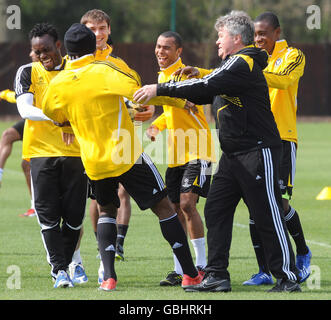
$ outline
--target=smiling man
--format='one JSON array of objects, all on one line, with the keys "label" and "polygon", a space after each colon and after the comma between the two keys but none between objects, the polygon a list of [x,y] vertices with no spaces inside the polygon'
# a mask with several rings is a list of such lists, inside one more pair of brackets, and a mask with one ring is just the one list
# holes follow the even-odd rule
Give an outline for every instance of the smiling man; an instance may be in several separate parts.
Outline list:
[{"label": "smiling man", "polygon": [[[200,197],[206,198],[209,190],[210,182],[211,161],[214,161],[214,152],[210,129],[205,117],[203,107],[197,105],[198,113],[189,113],[185,110],[179,110],[169,105],[163,105],[163,112],[152,124],[147,131],[147,135],[153,140],[160,131],[167,129],[169,134],[168,145],[168,166],[165,176],[169,199],[173,204],[184,228],[187,232],[191,240],[195,254],[197,267],[202,273],[206,263],[206,256],[204,232],[204,226],[196,205]],[[181,36],[177,33],[172,31],[166,31],[159,35],[155,48],[155,55],[160,68],[158,82],[163,83],[176,79],[172,75],[175,70],[185,67],[180,57],[183,49]],[[174,255],[174,271],[169,273],[160,283],[161,286],[169,286],[180,285],[183,273],[177,258]],[[184,75],[181,79],[187,79]]]},{"label": "smiling man", "polygon": [[[291,199],[294,182],[296,166],[296,155],[298,140],[296,121],[298,87],[300,79],[303,76],[305,64],[305,56],[299,49],[289,46],[285,39],[280,39],[281,31],[280,24],[277,16],[271,12],[264,12],[255,19],[255,42],[257,47],[264,49],[268,52],[269,56],[268,66],[264,70],[264,75],[268,83],[271,106],[272,111],[279,130],[282,141],[283,153],[282,151],[280,174],[280,185],[287,227],[296,245],[297,252],[296,263],[297,267],[300,271],[301,281],[307,279],[310,274],[310,262],[312,254],[306,243],[299,216],[296,210],[290,206],[289,201]],[[246,285],[255,285],[268,284],[272,281],[267,264],[264,257],[264,249],[257,232],[254,220],[250,218],[250,228],[251,236],[259,267],[259,272],[243,283]]]},{"label": "smiling man", "polygon": [[262,70],[267,66],[268,56],[266,52],[254,46],[254,24],[248,15],[241,11],[233,11],[217,19],[215,27],[218,33],[218,55],[222,60],[221,64],[208,75],[200,79],[192,79],[179,82],[172,82],[146,86],[136,92],[133,98],[142,103],[155,96],[168,96],[185,98],[195,103],[202,104],[212,103],[214,97],[220,94],[224,101],[217,111],[217,120],[219,124],[219,138],[222,151],[218,169],[213,179],[204,210],[207,230],[208,252],[208,262],[204,279],[201,283],[186,291],[231,291],[230,276],[228,270],[234,213],[239,202],[243,198],[255,223],[265,249],[267,262],[271,272],[277,279],[277,285],[269,292],[286,292],[301,291],[299,273],[295,266],[294,255],[284,220],[281,194],[278,182],[279,176],[279,164],[281,153],[281,139],[271,110],[267,83]]},{"label": "smiling man", "polygon": [[55,281],[54,288],[73,286],[71,281],[66,271],[71,260],[77,243],[85,212],[85,208],[87,188],[87,180],[80,156],[80,146],[75,140],[69,146],[62,141],[62,130],[43,114],[41,107],[44,95],[49,83],[63,68],[65,62],[62,58],[60,50],[61,46],[56,29],[52,25],[45,23],[35,24],[29,35],[32,50],[40,62],[35,62],[21,66],[17,72],[14,85],[16,94],[17,106],[20,114],[26,121],[24,129],[23,148],[23,159],[30,159],[33,197],[36,212],[41,229],[41,233],[47,254],[47,260],[52,267],[51,274]]}]

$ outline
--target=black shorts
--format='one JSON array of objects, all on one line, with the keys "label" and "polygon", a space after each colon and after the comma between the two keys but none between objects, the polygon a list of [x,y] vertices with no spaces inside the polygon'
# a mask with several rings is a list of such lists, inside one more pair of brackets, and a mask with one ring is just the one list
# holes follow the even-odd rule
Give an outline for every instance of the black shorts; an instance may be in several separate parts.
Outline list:
[{"label": "black shorts", "polygon": [[25,119],[22,119],[12,126],[19,134],[21,138],[22,141],[23,139],[23,134],[25,122]]},{"label": "black shorts", "polygon": [[135,201],[141,210],[145,210],[151,208],[166,196],[166,189],[162,177],[154,164],[148,155],[144,153],[142,154],[135,164],[125,173],[117,177],[111,177],[100,180],[90,180],[93,195],[99,205],[104,206],[111,203],[118,208],[120,207],[120,201],[118,195],[118,186],[120,182],[125,189]]},{"label": "black shorts", "polygon": [[168,196],[172,203],[180,203],[180,194],[183,193],[192,192],[206,198],[209,191],[210,184],[211,178],[211,162],[199,159],[189,162],[182,166],[167,168],[166,175],[166,183],[168,194]]},{"label": "black shorts", "polygon": [[296,143],[288,141],[283,140],[282,143],[283,147],[282,148],[282,152],[280,168],[280,178],[279,182],[281,191],[283,198],[290,199],[292,195],[293,185],[294,187],[294,182],[296,167],[296,153],[297,147]]}]

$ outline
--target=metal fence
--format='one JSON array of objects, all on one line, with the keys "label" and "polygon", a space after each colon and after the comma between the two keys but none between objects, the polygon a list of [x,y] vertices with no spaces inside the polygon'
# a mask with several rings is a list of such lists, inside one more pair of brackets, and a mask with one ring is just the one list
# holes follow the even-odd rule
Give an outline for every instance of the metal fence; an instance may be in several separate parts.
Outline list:
[{"label": "metal fence", "polygon": [[[331,44],[293,44],[293,46],[301,49],[304,53],[306,57],[306,65],[304,75],[299,84],[298,103],[298,116],[331,116],[331,108],[329,107],[331,84]],[[157,82],[158,68],[154,53],[154,44],[138,43],[131,44],[116,44],[114,53],[127,62],[131,68],[135,69],[141,76],[143,84],[153,83]],[[29,55],[30,47],[28,43],[16,43],[10,44],[2,43],[0,46],[0,90],[9,88],[12,89],[15,75],[19,66],[30,62]],[[182,59],[185,64],[204,67],[205,60],[203,58],[205,51],[210,50],[210,46],[199,44],[185,44],[183,52]],[[0,100],[0,116],[12,115],[10,116],[18,115],[15,105]],[[216,67],[218,63],[218,59],[216,55],[216,48],[213,48],[212,54],[209,60],[209,67]]]}]

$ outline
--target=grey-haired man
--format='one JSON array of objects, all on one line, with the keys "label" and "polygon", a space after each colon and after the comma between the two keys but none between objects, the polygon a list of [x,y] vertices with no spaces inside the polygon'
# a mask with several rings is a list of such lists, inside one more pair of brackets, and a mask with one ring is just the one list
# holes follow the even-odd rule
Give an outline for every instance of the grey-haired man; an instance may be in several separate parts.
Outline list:
[{"label": "grey-haired man", "polygon": [[228,268],[234,213],[239,201],[243,199],[254,219],[265,248],[267,261],[271,272],[278,280],[276,286],[270,292],[301,291],[293,252],[284,220],[281,194],[278,182],[281,141],[275,121],[271,111],[267,84],[262,71],[266,67],[268,57],[266,52],[254,46],[254,24],[246,13],[234,10],[229,14],[218,18],[215,25],[218,35],[218,54],[222,61],[220,66],[201,79],[193,79],[180,82],[147,86],[136,93],[134,98],[140,102],[145,101],[156,95],[186,98],[197,104],[212,103],[214,96],[219,95],[223,98],[223,105],[217,110],[217,119],[219,123],[219,140],[223,152],[207,198],[205,208],[208,248],[208,264],[206,268],[206,276],[202,282],[186,291],[201,291],[226,292],[231,290]]}]

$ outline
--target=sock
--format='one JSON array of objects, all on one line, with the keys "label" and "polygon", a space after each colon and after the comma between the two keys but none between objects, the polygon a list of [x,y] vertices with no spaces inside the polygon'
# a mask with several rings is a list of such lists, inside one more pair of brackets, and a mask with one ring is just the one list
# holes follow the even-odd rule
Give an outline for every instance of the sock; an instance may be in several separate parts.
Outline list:
[{"label": "sock", "polygon": [[296,245],[297,254],[300,255],[304,255],[308,253],[308,249],[306,244],[305,239],[300,220],[298,214],[294,208],[290,207],[288,212],[285,216],[286,225],[290,234],[292,237]]},{"label": "sock", "polygon": [[123,248],[124,245],[124,242],[126,235],[129,226],[127,225],[121,224],[117,224],[117,236],[116,245],[120,244]]},{"label": "sock", "polygon": [[82,264],[82,259],[80,253],[80,249],[77,249],[74,253],[72,258],[72,262],[76,263],[77,264]]},{"label": "sock", "polygon": [[183,271],[181,266],[175,254],[173,254],[174,264],[174,271],[178,274],[182,275],[183,277]]},{"label": "sock", "polygon": [[195,253],[196,261],[195,265],[200,267],[205,268],[207,264],[206,261],[205,239],[203,236],[202,238],[192,239],[191,240]]},{"label": "sock", "polygon": [[32,198],[31,201],[31,209],[34,209],[35,210],[34,204],[34,200]]},{"label": "sock", "polygon": [[116,223],[116,219],[108,217],[99,217],[97,227],[97,234],[98,244],[99,250],[104,268],[104,280],[111,278],[117,280],[117,276],[116,276],[114,263],[115,259],[115,252],[117,232]]},{"label": "sock", "polygon": [[257,260],[258,266],[259,266],[259,270],[268,274],[270,274],[270,273],[265,257],[263,245],[255,225],[254,221],[250,219],[249,224],[250,233],[253,246]]},{"label": "sock", "polygon": [[182,226],[180,223],[176,213],[174,215],[168,218],[159,221],[161,229],[163,236],[168,242],[172,248],[173,252],[176,256],[183,270],[183,273],[193,278],[197,276],[197,270],[194,265],[191,254],[186,235]]},{"label": "sock", "polygon": [[0,168],[0,181],[1,183],[2,179],[4,169]]}]

